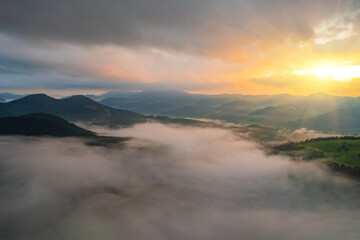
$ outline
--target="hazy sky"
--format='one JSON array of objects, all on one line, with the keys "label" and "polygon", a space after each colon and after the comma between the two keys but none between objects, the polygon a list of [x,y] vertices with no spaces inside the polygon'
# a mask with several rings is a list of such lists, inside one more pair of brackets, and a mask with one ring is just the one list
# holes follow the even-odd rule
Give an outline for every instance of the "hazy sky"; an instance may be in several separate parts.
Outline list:
[{"label": "hazy sky", "polygon": [[89,90],[96,91],[103,91],[116,88],[129,90],[148,89],[181,89],[195,92],[218,93],[272,94],[276,93],[307,94],[315,92],[323,92],[340,95],[360,95],[360,40],[359,36],[360,22],[360,2],[356,0],[172,0],[139,0],[125,1],[105,0],[101,1],[89,0],[34,0],[30,1],[18,0],[0,0],[0,90],[26,90],[37,91],[41,89],[79,91]]}]

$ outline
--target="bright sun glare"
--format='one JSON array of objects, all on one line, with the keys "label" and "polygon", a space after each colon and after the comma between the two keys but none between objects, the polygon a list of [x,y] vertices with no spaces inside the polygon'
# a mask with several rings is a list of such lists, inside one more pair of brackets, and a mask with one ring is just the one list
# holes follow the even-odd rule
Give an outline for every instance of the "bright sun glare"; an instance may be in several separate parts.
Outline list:
[{"label": "bright sun glare", "polygon": [[360,65],[352,65],[354,66],[349,66],[329,67],[317,68],[313,69],[301,70],[294,71],[295,74],[302,75],[312,74],[320,78],[332,78],[338,81],[349,81],[353,78],[360,78]]}]

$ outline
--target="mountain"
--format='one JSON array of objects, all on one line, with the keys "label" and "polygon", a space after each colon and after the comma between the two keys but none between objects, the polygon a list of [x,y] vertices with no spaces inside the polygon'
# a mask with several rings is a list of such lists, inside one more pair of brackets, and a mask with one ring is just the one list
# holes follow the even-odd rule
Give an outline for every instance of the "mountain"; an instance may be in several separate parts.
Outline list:
[{"label": "mountain", "polygon": [[290,122],[316,117],[329,112],[342,108],[348,108],[354,106],[360,102],[360,99],[356,97],[341,97],[318,93],[307,96],[297,96],[285,94],[273,95],[247,95],[233,94],[207,95],[191,94],[180,91],[144,91],[127,97],[123,95],[121,98],[117,97],[108,98],[101,101],[100,103],[113,107],[149,114],[158,114],[176,117],[185,117],[198,118],[217,119],[224,120],[229,122],[245,124],[245,125],[258,124],[265,126],[282,128],[287,127]]},{"label": "mountain", "polygon": [[360,97],[349,97],[333,96],[321,93],[317,93],[306,96],[295,96],[286,94],[272,95],[257,95],[259,96],[225,94],[217,95],[208,95],[190,94],[185,92],[157,91],[159,92],[144,91],[127,97],[103,99],[100,103],[114,107],[145,113],[166,115],[176,117],[184,117],[214,119],[218,119],[240,124],[249,125],[256,124],[268,127],[297,129],[303,127],[320,131],[336,133],[360,133]]},{"label": "mountain", "polygon": [[182,91],[143,91],[129,96],[113,97],[104,99],[100,101],[101,103],[112,107],[129,110],[142,113],[151,114],[158,114],[179,117],[194,117],[215,119],[219,119],[234,122],[239,122],[239,120],[247,117],[252,112],[258,109],[270,106],[296,102],[302,97],[300,96],[293,96],[284,94],[271,96],[267,95],[252,96],[248,95],[234,94],[206,95],[192,94]]},{"label": "mountain", "polygon": [[[102,100],[100,103],[116,108],[125,109],[146,114],[157,114],[178,117],[200,117],[216,119],[231,120],[237,119],[244,116],[243,112],[247,113],[256,110],[251,101],[244,100],[245,95],[231,95],[227,94],[221,95],[210,95],[190,94],[184,91],[145,91],[134,94],[130,96],[113,97]],[[237,101],[244,103],[241,105],[233,105]],[[221,110],[224,114],[219,114]],[[235,113],[234,109],[239,110]],[[219,119],[217,115],[221,115]],[[246,105],[244,101],[248,102]],[[207,117],[211,115],[213,117]]]},{"label": "mountain", "polygon": [[[108,98],[99,103],[84,96],[78,95],[59,100],[43,94],[30,95],[20,99],[5,103],[0,103],[0,117],[13,116],[35,113],[46,113],[58,116],[70,121],[82,121],[92,124],[113,126],[128,125],[150,121],[156,121],[164,123],[175,123],[190,125],[205,124],[198,121],[183,118],[183,117],[217,119],[248,125],[256,124],[268,127],[296,129],[303,127],[324,132],[339,133],[360,133],[360,98],[354,97],[341,97],[322,94],[315,94],[307,96],[293,96],[284,94],[271,96],[224,95],[205,95],[191,94],[181,91],[144,91],[146,92],[131,93],[129,97],[117,98]],[[130,111],[134,109],[143,113],[153,115],[144,115]],[[182,118],[176,119],[170,117],[158,116],[158,114]],[[128,110],[116,109],[110,106],[121,107]]]},{"label": "mountain", "polygon": [[0,118],[0,135],[15,135],[38,136],[46,136],[69,137],[93,137],[96,135],[94,133],[85,129],[79,127],[61,118],[52,115],[40,113],[38,114],[31,114],[13,117],[8,117]]},{"label": "mountain", "polygon": [[176,119],[160,116],[147,116],[126,110],[121,110],[112,108],[96,102],[82,95],[73,96],[65,99],[56,99],[43,94],[33,94],[20,99],[5,103],[0,103],[0,117],[15,116],[36,113],[45,113],[55,115],[63,118],[69,121],[80,121],[97,125],[106,125],[111,127],[131,125],[138,123],[143,123],[149,121],[154,121],[166,123],[183,124],[187,125],[202,124],[198,121],[187,119]]},{"label": "mountain", "polygon": [[250,123],[254,123],[274,127],[282,127],[286,126],[286,123],[293,121],[302,120],[308,118],[312,118],[335,110],[341,108],[346,108],[354,106],[360,101],[358,98],[340,97],[333,96],[322,94],[314,94],[303,98],[299,101],[277,106],[270,106],[251,112],[245,120]]},{"label": "mountain", "polygon": [[144,122],[147,120],[146,116],[129,111],[114,109],[98,103],[84,96],[73,96],[69,98],[61,100],[55,99],[43,94],[35,94],[24,97],[24,98],[5,103],[0,104],[0,117],[11,116],[15,116],[34,113],[46,113],[62,117],[70,121],[83,121],[91,123],[105,125],[103,124],[116,125],[128,125],[136,123]]}]

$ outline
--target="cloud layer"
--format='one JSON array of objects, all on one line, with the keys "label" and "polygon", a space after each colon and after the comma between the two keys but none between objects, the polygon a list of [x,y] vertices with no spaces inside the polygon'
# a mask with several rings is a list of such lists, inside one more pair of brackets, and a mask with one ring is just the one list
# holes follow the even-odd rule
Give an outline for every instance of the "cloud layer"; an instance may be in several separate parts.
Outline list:
[{"label": "cloud layer", "polygon": [[288,1],[278,0],[274,1],[252,0],[232,1],[234,0],[214,1],[197,0],[193,1],[160,0],[148,1],[144,0],[124,1],[116,1],[108,0],[99,2],[75,1],[36,0],[31,2],[6,0],[1,2],[2,6],[0,14],[0,29],[6,32],[21,35],[32,38],[47,39],[62,41],[103,44],[110,43],[126,46],[148,46],[160,48],[168,47],[174,49],[180,48],[210,51],[219,44],[223,45],[229,39],[239,42],[252,37],[276,41],[292,36],[304,39],[314,36],[313,27],[334,16],[334,13],[342,13],[356,8],[356,1],[348,1],[342,4],[334,0],[319,0],[315,1],[305,0]]},{"label": "cloud layer", "polygon": [[[295,88],[293,86],[297,81],[293,71],[316,67],[323,64],[343,64],[351,61],[353,65],[360,65],[360,44],[358,40],[360,7],[358,1],[318,0],[271,1],[259,0],[209,0],[186,0],[182,1],[170,0],[97,1],[69,0],[61,1],[49,0],[19,1],[5,0],[0,3],[0,65],[1,81],[5,82],[0,88],[7,89],[32,88],[28,82],[35,82],[33,89],[44,88],[58,89],[85,88],[110,89],[121,88],[121,84],[137,82],[162,84],[169,88],[223,92],[262,93],[263,89],[270,93],[285,92],[307,94],[312,89],[300,90],[311,80],[317,82],[316,76],[301,76],[305,83]],[[278,83],[285,76],[289,84],[278,87]],[[330,90],[325,87],[324,92],[335,93],[337,86],[331,86]],[[263,79],[271,81],[270,85],[259,84]],[[348,88],[343,87],[341,92],[348,95]],[[356,86],[359,83],[343,84]]]},{"label": "cloud layer", "polygon": [[291,162],[286,158],[265,156],[255,144],[238,138],[229,131],[218,129],[172,127],[158,124],[142,124],[132,128],[111,132],[115,134],[137,137],[124,147],[109,149],[85,146],[79,140],[71,139],[66,140],[38,138],[0,137],[1,176],[0,197],[2,205],[0,212],[0,237],[6,239],[118,239],[240,239],[357,239],[359,235],[359,218],[358,183],[333,173],[329,174],[323,166],[310,163]]}]

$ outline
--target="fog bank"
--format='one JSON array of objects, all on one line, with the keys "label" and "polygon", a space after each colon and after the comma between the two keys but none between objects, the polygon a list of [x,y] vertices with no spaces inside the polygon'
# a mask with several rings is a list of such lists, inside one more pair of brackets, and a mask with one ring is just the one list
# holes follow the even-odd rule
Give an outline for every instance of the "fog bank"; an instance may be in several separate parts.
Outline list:
[{"label": "fog bank", "polygon": [[265,155],[256,144],[239,138],[230,131],[219,129],[182,127],[148,123],[121,130],[101,130],[110,135],[135,137],[121,148],[88,147],[81,140],[69,138],[58,139],[50,138],[0,137],[0,239],[97,239],[262,239],[360,239],[360,212],[359,183],[329,171],[322,165],[310,162],[292,162],[285,157]]}]

